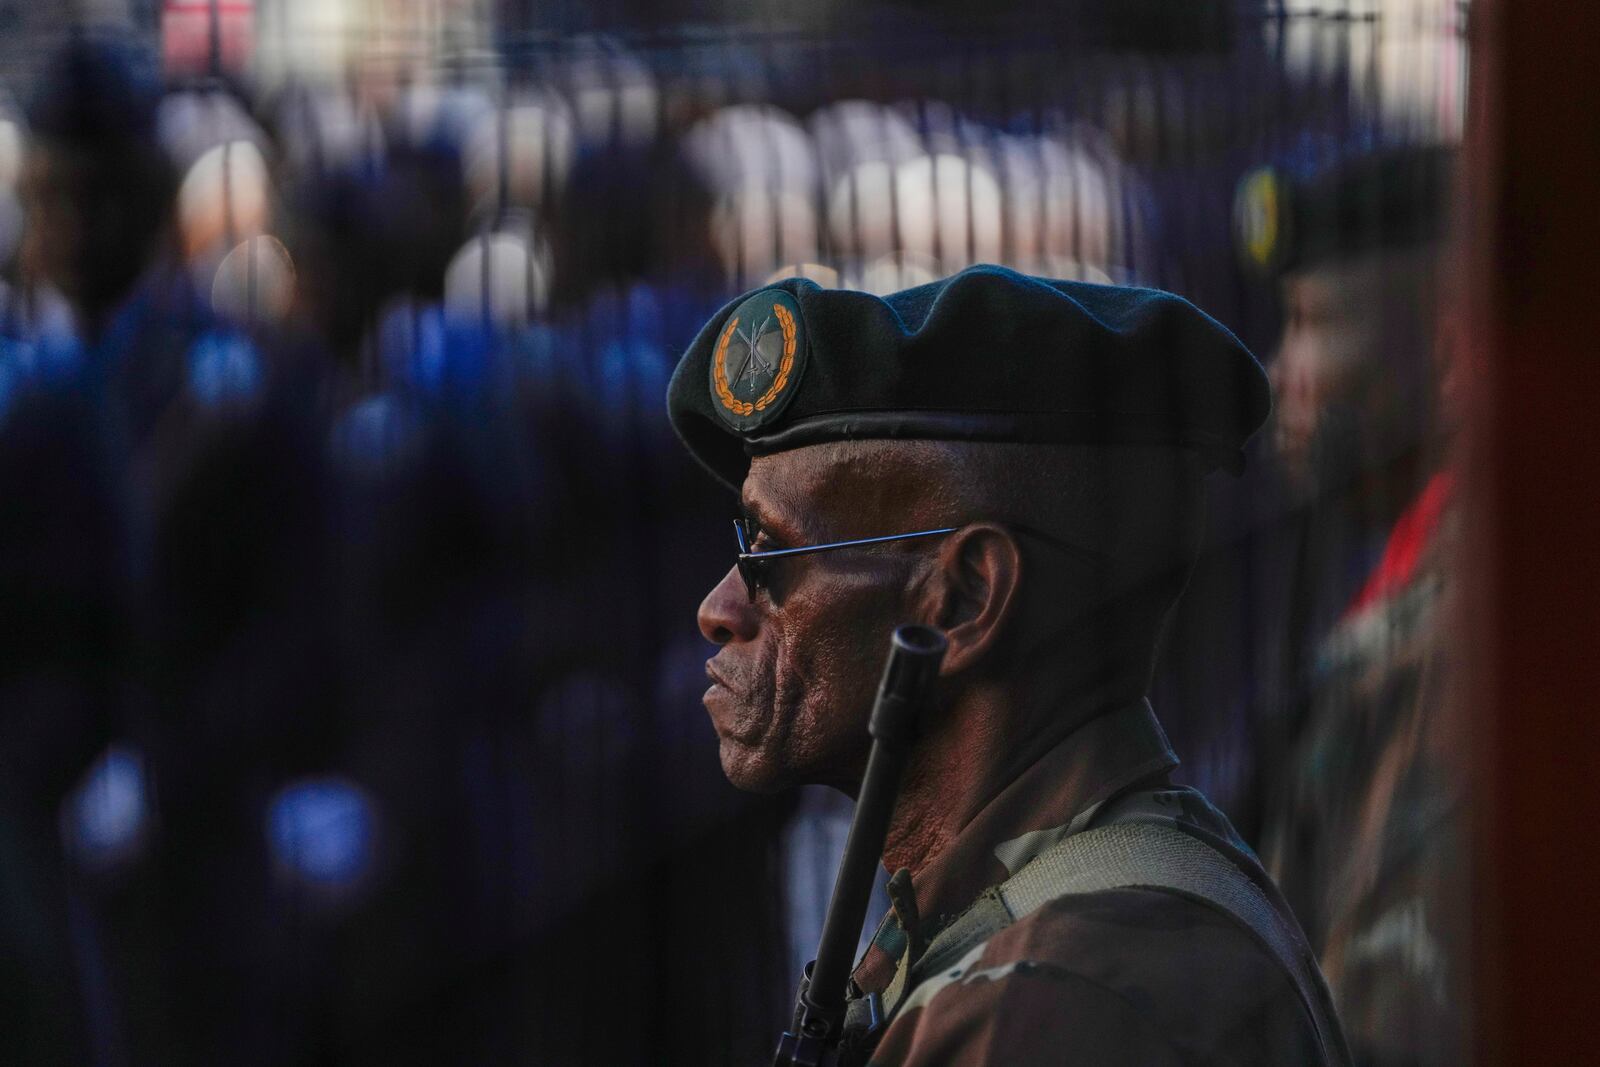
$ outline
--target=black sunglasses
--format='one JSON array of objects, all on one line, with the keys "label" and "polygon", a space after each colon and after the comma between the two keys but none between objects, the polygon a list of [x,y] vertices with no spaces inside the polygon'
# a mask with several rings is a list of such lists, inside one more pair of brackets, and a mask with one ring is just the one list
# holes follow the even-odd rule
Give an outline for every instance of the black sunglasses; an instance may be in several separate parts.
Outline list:
[{"label": "black sunglasses", "polygon": [[[772,564],[786,558],[835,550],[951,534],[962,528],[956,526],[765,551],[751,551],[755,535],[749,518],[734,519],[738,549],[736,564],[751,602],[755,602],[757,591],[768,586],[768,578]],[[1076,545],[1034,528],[1013,522],[1005,522],[1007,528],[1036,537],[1054,546],[1092,562],[1103,562],[1108,558],[1102,553]]]},{"label": "black sunglasses", "polygon": [[950,527],[797,547],[757,552],[751,551],[750,546],[754,539],[750,519],[740,518],[734,521],[738,546],[737,567],[746,587],[750,600],[754,602],[758,590],[767,587],[767,579],[773,562],[780,559],[841,549],[949,534],[960,528]]}]

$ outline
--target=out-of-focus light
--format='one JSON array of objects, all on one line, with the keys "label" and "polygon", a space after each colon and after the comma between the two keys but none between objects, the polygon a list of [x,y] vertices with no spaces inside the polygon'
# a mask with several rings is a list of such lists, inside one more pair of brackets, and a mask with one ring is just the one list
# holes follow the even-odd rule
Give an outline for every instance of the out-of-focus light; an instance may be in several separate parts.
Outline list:
[{"label": "out-of-focus light", "polygon": [[912,123],[900,112],[877,103],[863,100],[844,100],[821,108],[810,117],[810,127],[821,169],[823,182],[831,189],[847,174],[863,163],[884,162],[895,164],[921,156],[925,151],[922,140]]},{"label": "out-of-focus light", "polygon": [[824,288],[838,288],[841,283],[839,272],[834,268],[814,262],[788,263],[777,268],[762,281],[762,285],[770,285],[788,278],[799,277],[809,280]]},{"label": "out-of-focus light", "polygon": [[933,264],[936,274],[953,272],[974,263],[999,261],[1002,247],[1002,195],[1000,183],[990,169],[954,155],[920,156],[893,167],[882,161],[863,163],[835,183],[827,201],[829,230],[836,247],[866,263],[900,251]]},{"label": "out-of-focus light", "polygon": [[11,119],[0,117],[0,188],[10,189],[15,186],[21,174],[26,148],[26,139],[19,124]]},{"label": "out-of-focus light", "polygon": [[475,237],[457,253],[446,270],[444,292],[446,313],[453,318],[479,322],[502,329],[514,329],[525,325],[546,307],[549,294],[549,270],[543,250],[530,234],[513,230],[502,230]]},{"label": "out-of-focus light", "polygon": [[20,246],[25,225],[25,212],[13,189],[6,187],[0,187],[0,271],[8,267]]},{"label": "out-of-focus light", "polygon": [[46,285],[38,285],[24,296],[0,279],[0,307],[6,308],[7,328],[0,332],[0,419],[4,418],[18,392],[37,387],[52,388],[71,382],[83,366],[84,353],[76,334],[72,310],[60,293]]},{"label": "out-of-focus light", "polygon": [[267,166],[259,148],[247,141],[231,141],[209,150],[199,157],[182,182],[178,197],[178,219],[185,252],[193,258],[222,243],[235,242],[264,233],[269,221],[269,179]]},{"label": "out-of-focus light", "polygon": [[380,314],[376,333],[382,381],[385,387],[436,393],[447,371],[447,331],[442,309],[436,306],[420,306],[410,298],[396,298]]},{"label": "out-of-focus light", "polygon": [[268,844],[280,878],[314,893],[340,897],[360,888],[372,872],[376,849],[376,813],[370,797],[357,785],[344,778],[330,776],[300,780],[284,787],[268,802],[266,831]]},{"label": "out-of-focus light", "polygon": [[[240,71],[247,65],[254,47],[255,31],[255,0],[164,0],[161,27],[163,64],[169,74],[210,72],[214,57],[218,70]],[[215,18],[215,38],[212,32]]]},{"label": "out-of-focus light", "polygon": [[294,296],[296,275],[291,257],[281,242],[272,235],[251,237],[234,248],[223,258],[216,271],[211,290],[212,308],[220,315],[240,323],[269,323],[279,321],[289,312]]},{"label": "out-of-focus light", "polygon": [[714,209],[711,220],[712,240],[729,278],[744,287],[769,274],[777,264],[813,258],[818,250],[818,223],[812,199],[797,192],[783,192],[759,188],[747,188],[723,196]]},{"label": "out-of-focus light", "polygon": [[1355,101],[1395,131],[1421,138],[1454,142],[1460,138],[1464,126],[1468,47],[1465,23],[1467,5],[1457,0],[1347,0],[1335,13],[1323,0],[1284,0],[1282,19],[1268,20],[1269,43],[1281,47],[1287,68],[1300,78],[1322,81],[1343,69]]},{"label": "out-of-focus light", "polygon": [[896,215],[899,221],[899,249],[937,263],[940,273],[950,273],[977,262],[995,262],[1000,258],[1002,239],[1002,195],[999,183],[990,170],[956,155],[943,154],[906,161],[897,168],[895,176]]},{"label": "out-of-focus light", "polygon": [[892,165],[883,161],[870,161],[859,165],[840,177],[831,190],[827,200],[828,225],[834,246],[844,252],[865,259],[888,254],[895,249],[894,174]]},{"label": "out-of-focus light", "polygon": [[1120,284],[1115,276],[1099,265],[1084,262],[1069,256],[1052,255],[1047,257],[1037,268],[1029,268],[1040,275],[1048,278],[1103,284]]},{"label": "out-of-focus light", "polygon": [[387,392],[362,399],[339,417],[332,428],[331,441],[334,457],[347,469],[365,477],[382,478],[402,465],[419,439],[420,421],[412,408],[396,394]]},{"label": "out-of-focus light", "polygon": [[876,259],[864,265],[859,278],[851,280],[849,287],[882,296],[937,280],[942,274],[938,263],[930,257],[915,253],[897,252]]},{"label": "out-of-focus light", "polygon": [[228,332],[214,331],[204,335],[191,348],[188,358],[189,385],[194,396],[204,405],[214,407],[247,401],[259,391],[265,376],[262,360],[254,345],[246,337]]},{"label": "out-of-focus light", "polygon": [[256,53],[256,72],[266,86],[299,79],[314,83],[333,83],[347,70],[351,49],[358,43],[361,29],[358,11],[369,6],[366,0],[278,0],[263,10]]},{"label": "out-of-focus light", "polygon": [[576,140],[573,117],[566,103],[552,93],[533,97],[524,97],[502,110],[477,116],[470,131],[462,157],[469,202],[477,210],[499,211],[509,207],[535,209],[564,185],[575,158]]},{"label": "out-of-focus light", "polygon": [[780,263],[813,259],[818,251],[819,225],[815,200],[819,172],[809,133],[791,116],[776,107],[741,105],[723,109],[700,121],[686,133],[683,143],[685,157],[718,198],[710,220],[712,241],[729,279],[744,287],[769,274]]},{"label": "out-of-focus light", "polygon": [[722,109],[698,123],[684,134],[683,149],[690,162],[716,192],[731,192],[754,189],[792,192],[809,197],[817,187],[818,177],[816,154],[809,133],[795,118],[778,108],[769,106],[741,105]]},{"label": "out-of-focus light", "polygon": [[0,109],[0,270],[7,268],[20,247],[25,226],[25,215],[16,186],[22,172],[26,151],[26,139],[20,123]]},{"label": "out-of-focus light", "polygon": [[484,328],[480,315],[449,315],[443,307],[402,298],[392,301],[380,315],[376,334],[380,379],[385,388],[411,398],[445,399],[483,396],[481,390],[494,384],[504,367],[498,360],[492,332]]},{"label": "out-of-focus light", "polygon": [[381,101],[441,69],[447,63],[469,55],[480,73],[493,70],[492,33],[495,25],[488,0],[352,0],[349,5],[352,34],[345,57],[361,95]]},{"label": "out-of-focus light", "polygon": [[[74,315],[71,306],[56,288],[39,282],[23,293],[13,290],[6,291],[6,307],[9,320],[7,333],[14,337],[42,343],[45,348],[56,350],[76,348],[78,343]],[[49,370],[44,364],[36,367],[30,363],[26,369],[31,374]],[[37,351],[37,347],[29,346],[24,351]]]},{"label": "out-of-focus light", "polygon": [[1124,252],[1117,230],[1121,192],[1106,164],[1086,149],[1048,137],[1014,137],[1002,141],[1000,157],[1005,187],[1005,214],[1009,239],[1008,263],[1023,272],[1062,277],[1061,265],[1073,264],[1078,278],[1089,270],[1109,278],[1108,269],[1124,261]]},{"label": "out-of-focus light", "polygon": [[135,857],[145,844],[150,819],[147,792],[147,781],[143,756],[137,749],[119,744],[111,747],[92,765],[74,793],[68,797],[63,810],[63,831],[69,851],[83,868],[97,872],[109,870]]}]

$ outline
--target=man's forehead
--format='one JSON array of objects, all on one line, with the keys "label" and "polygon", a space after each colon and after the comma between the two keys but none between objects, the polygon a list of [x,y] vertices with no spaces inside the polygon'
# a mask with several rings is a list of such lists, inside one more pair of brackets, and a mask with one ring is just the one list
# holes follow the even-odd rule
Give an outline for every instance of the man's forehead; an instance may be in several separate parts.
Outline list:
[{"label": "man's forehead", "polygon": [[901,512],[940,481],[947,464],[946,449],[937,441],[866,440],[820,443],[752,458],[740,497],[748,511],[770,520],[784,518],[801,523],[812,517],[868,517]]},{"label": "man's forehead", "polygon": [[797,522],[827,506],[830,486],[838,482],[834,474],[838,465],[835,457],[824,453],[830,446],[815,445],[752,458],[750,468],[741,488],[741,501],[748,512],[769,522],[788,520]]}]

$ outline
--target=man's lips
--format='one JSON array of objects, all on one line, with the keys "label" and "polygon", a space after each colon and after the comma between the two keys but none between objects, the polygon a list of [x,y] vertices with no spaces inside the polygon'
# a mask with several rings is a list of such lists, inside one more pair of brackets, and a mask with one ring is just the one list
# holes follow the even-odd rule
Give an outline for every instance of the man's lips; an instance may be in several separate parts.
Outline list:
[{"label": "man's lips", "polygon": [[740,695],[740,690],[730,684],[724,676],[714,666],[714,661],[707,661],[705,668],[705,674],[714,686],[720,687],[733,695]]},{"label": "man's lips", "polygon": [[705,673],[711,682],[702,699],[716,732],[721,739],[742,744],[753,744],[757,742],[767,726],[762,718],[751,717],[746,706],[748,698],[745,690],[729,684],[725,675],[708,661]]}]

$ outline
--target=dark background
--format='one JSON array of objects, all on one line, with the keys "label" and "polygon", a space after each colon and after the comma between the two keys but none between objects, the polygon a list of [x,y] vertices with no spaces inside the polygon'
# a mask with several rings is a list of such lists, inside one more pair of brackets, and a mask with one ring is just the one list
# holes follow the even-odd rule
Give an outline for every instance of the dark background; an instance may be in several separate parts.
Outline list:
[{"label": "dark background", "polygon": [[[730,563],[732,501],[682,455],[665,422],[662,393],[676,355],[719,304],[788,262],[784,242],[734,233],[771,263],[718,254],[718,170],[688,148],[695,127],[733,104],[774,105],[808,133],[837,101],[869,100],[911,132],[913,155],[943,151],[995,176],[1002,205],[1029,194],[998,161],[1006,149],[1050,142],[1087,154],[1106,195],[1047,187],[1081,218],[1055,259],[1096,279],[1169,287],[1221,319],[1268,361],[1281,320],[1273,282],[1243,266],[1233,236],[1235,186],[1260,163],[1310,170],[1373,145],[1458,137],[1462,86],[1447,68],[1402,78],[1378,62],[1386,25],[1360,12],[1233,3],[1020,5],[722,5],[684,3],[392,5],[348,36],[342,65],[297,67],[324,42],[264,1],[235,42],[221,19],[184,38],[181,5],[132,4],[113,12],[120,34],[160,55],[163,92],[226,100],[252,123],[267,177],[268,223],[296,266],[296,301],[282,318],[262,313],[252,279],[243,316],[212,299],[213,259],[256,233],[224,196],[222,245],[183,249],[184,282],[159,281],[103,339],[55,329],[18,258],[6,259],[0,433],[4,651],[0,669],[0,1047],[32,1063],[736,1063],[768,1057],[791,997],[847,812],[825,797],[748,797],[726,786],[705,712],[695,605]],[[1210,545],[1172,628],[1153,698],[1193,781],[1254,839],[1281,786],[1316,617],[1352,579],[1318,554],[1313,518],[1259,454],[1244,477],[1213,482]],[[911,262],[919,221],[891,197],[891,248],[867,251],[848,226],[834,232],[821,177],[798,185],[817,235],[806,257],[861,285],[884,260],[904,283],[957,269],[982,246],[977,221],[935,230],[936,262]],[[544,138],[539,193],[521,194],[507,163],[479,189],[464,179],[478,122],[538,93],[571,123],[567,156],[554,118],[521,137]],[[52,49],[99,10],[0,2],[0,69],[19,131]],[[445,268],[489,233],[520,234],[527,294],[518,307],[462,313]],[[752,195],[789,191],[777,150],[744,143],[711,160],[766,159]],[[1007,221],[993,237],[1001,260],[1038,271]],[[882,156],[871,131],[829,178]],[[154,396],[135,412],[118,383],[127,366]],[[1103,212],[1108,244],[1087,249],[1082,218]],[[1458,10],[1439,6],[1440,40],[1460,46]],[[459,90],[465,120],[428,101]],[[361,134],[345,137],[333,103],[355,114]],[[198,123],[199,144],[230,140]]]}]

